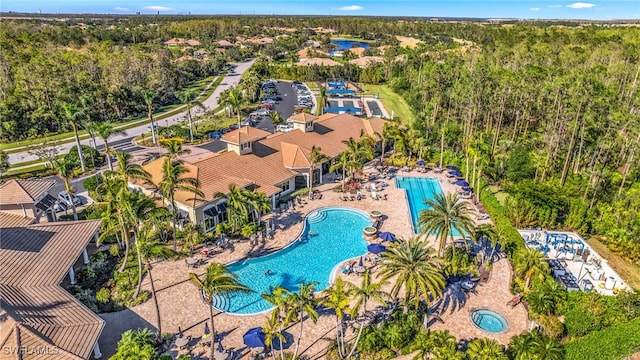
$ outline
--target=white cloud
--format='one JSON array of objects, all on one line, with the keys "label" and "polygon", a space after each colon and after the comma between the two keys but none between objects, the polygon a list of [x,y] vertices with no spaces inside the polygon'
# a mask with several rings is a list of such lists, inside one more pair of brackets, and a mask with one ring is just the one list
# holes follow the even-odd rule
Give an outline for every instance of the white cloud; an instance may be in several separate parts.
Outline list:
[{"label": "white cloud", "polygon": [[169,7],[161,6],[147,6],[142,8],[143,10],[158,11],[167,11],[176,10],[174,9]]},{"label": "white cloud", "polygon": [[540,8],[535,7],[533,8],[529,8],[530,11],[540,11]]},{"label": "white cloud", "polygon": [[563,6],[561,5],[549,5],[549,8],[560,8]]},{"label": "white cloud", "polygon": [[590,3],[577,2],[566,6],[569,8],[578,9],[583,9],[595,7],[597,5]]},{"label": "white cloud", "polygon": [[123,12],[127,12],[132,11],[128,8],[124,7],[116,7],[115,6],[114,11]]},{"label": "white cloud", "polygon": [[352,5],[348,6],[344,6],[339,8],[337,8],[337,10],[344,11],[354,11],[363,10],[363,7],[358,5]]}]

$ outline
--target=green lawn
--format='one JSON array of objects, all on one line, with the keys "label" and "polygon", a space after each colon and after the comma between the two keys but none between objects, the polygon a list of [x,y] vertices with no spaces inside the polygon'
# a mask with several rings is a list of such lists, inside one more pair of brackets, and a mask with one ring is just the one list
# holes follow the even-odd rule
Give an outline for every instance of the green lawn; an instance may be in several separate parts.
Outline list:
[{"label": "green lawn", "polygon": [[364,90],[366,95],[373,95],[378,94],[383,105],[390,116],[393,114],[394,118],[398,120],[409,127],[416,119],[414,112],[405,100],[398,94],[392,91],[392,89],[386,85],[368,85],[362,84],[361,86]]}]

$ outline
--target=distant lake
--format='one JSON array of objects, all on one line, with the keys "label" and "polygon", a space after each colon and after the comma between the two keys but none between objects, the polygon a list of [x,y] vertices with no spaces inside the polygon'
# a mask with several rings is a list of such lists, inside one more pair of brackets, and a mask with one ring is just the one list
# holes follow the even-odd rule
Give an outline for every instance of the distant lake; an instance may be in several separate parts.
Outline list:
[{"label": "distant lake", "polygon": [[348,50],[354,47],[360,47],[365,48],[365,49],[370,47],[368,43],[351,40],[331,40],[331,43],[338,46],[339,47],[331,51],[330,52],[330,56],[333,56],[334,51],[343,51]]}]

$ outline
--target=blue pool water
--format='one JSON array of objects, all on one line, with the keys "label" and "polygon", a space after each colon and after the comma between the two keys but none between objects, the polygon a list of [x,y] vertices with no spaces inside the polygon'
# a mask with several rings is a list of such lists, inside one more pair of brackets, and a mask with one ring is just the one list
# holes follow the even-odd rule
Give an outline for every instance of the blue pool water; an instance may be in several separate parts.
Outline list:
[{"label": "blue pool water", "polygon": [[[436,194],[444,194],[438,180],[434,178],[401,177],[396,177],[396,186],[405,190],[407,195],[412,222],[415,234],[419,233],[418,218],[421,211],[426,209],[430,209],[430,207],[424,203],[424,199],[434,199]],[[459,236],[458,232],[454,230],[454,236]]]},{"label": "blue pool water", "polygon": [[[295,242],[286,248],[272,254],[262,257],[229,264],[228,269],[239,277],[239,281],[255,291],[248,294],[233,294],[228,297],[218,297],[215,301],[216,308],[233,314],[252,314],[269,310],[272,306],[261,298],[262,293],[269,291],[270,287],[281,286],[297,292],[300,282],[317,282],[316,291],[322,290],[328,286],[331,272],[338,263],[367,253],[367,244],[363,238],[363,228],[372,224],[366,213],[357,210],[342,208],[327,208],[311,212],[305,219],[305,225],[301,236],[304,240]],[[271,275],[265,275],[266,268],[270,271]],[[309,237],[309,230],[315,235]]]},{"label": "blue pool water", "polygon": [[331,43],[338,46],[338,47],[330,51],[330,56],[333,56],[334,51],[342,51],[350,49],[353,47],[357,47],[368,48],[370,47],[368,43],[355,41],[351,40],[331,40]]},{"label": "blue pool water", "polygon": [[484,330],[488,332],[497,333],[503,332],[508,328],[508,324],[505,318],[499,314],[493,311],[489,310],[476,310],[471,313],[471,318],[475,325]]}]

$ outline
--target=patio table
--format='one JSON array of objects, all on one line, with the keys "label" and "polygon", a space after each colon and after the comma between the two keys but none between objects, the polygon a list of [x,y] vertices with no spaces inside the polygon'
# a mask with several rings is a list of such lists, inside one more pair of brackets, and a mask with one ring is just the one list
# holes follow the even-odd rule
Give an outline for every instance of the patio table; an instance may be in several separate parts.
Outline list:
[{"label": "patio table", "polygon": [[186,260],[187,265],[190,267],[194,266],[198,261],[195,257],[188,257]]},{"label": "patio table", "polygon": [[229,357],[229,353],[225,351],[226,352],[221,352],[215,351],[214,354],[214,359],[217,360],[227,360]]}]

